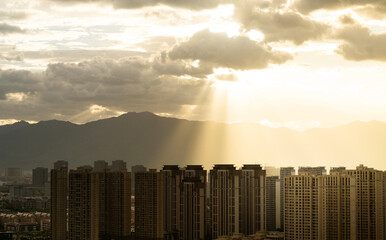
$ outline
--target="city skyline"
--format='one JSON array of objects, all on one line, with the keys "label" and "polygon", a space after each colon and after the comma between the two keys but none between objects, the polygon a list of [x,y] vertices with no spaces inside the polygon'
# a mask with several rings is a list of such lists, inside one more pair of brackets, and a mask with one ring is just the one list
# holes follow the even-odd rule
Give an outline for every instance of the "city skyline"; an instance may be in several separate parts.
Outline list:
[{"label": "city skyline", "polygon": [[85,240],[299,240],[384,240],[386,236],[386,0],[6,0],[0,2],[0,239]]},{"label": "city skyline", "polygon": [[[38,187],[34,184],[6,183],[9,188],[9,205],[4,205],[4,192],[1,196],[3,203],[0,208],[8,213],[0,215],[0,223],[8,233],[0,229],[0,236],[33,232],[37,236],[45,236],[52,233],[52,239],[134,239],[142,240],[157,239],[214,239],[317,239],[383,239],[386,231],[386,172],[362,165],[353,169],[342,167],[331,168],[329,172],[323,167],[299,167],[297,173],[293,167],[283,167],[276,169],[272,167],[262,168],[261,164],[245,164],[237,169],[234,164],[216,164],[207,170],[200,165],[164,165],[160,170],[133,165],[135,193],[131,191],[131,173],[123,160],[115,160],[110,163],[102,160],[95,160],[93,166],[82,166],[70,169],[67,161],[60,160],[53,163],[50,182],[51,190],[48,196],[50,203],[46,205],[39,205],[37,196],[43,197],[42,192],[28,192],[34,189],[44,189],[46,185]],[[47,168],[35,167],[34,175],[44,177]],[[26,204],[18,213],[8,210],[13,204]],[[31,205],[46,212],[48,205],[51,209],[49,214],[39,212],[31,213]],[[18,175],[22,169],[11,169],[10,174]],[[47,232],[50,225],[52,230]]]}]

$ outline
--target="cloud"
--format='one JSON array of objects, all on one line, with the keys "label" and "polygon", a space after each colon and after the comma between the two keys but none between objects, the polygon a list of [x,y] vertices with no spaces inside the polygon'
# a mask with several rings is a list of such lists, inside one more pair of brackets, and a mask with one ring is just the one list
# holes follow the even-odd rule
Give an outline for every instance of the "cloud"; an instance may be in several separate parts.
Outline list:
[{"label": "cloud", "polygon": [[251,40],[247,37],[241,36],[233,37],[229,38],[225,33],[213,33],[206,29],[196,33],[187,41],[175,46],[168,54],[171,59],[182,59],[199,60],[201,64],[208,66],[219,67],[223,67],[242,70],[253,69],[262,69],[267,68],[270,63],[275,64],[281,64],[293,58],[287,53],[273,50],[269,47],[263,44]]},{"label": "cloud", "polygon": [[20,28],[19,26],[7,24],[8,23],[0,23],[0,34],[4,35],[18,33],[24,33],[27,31],[25,30]]},{"label": "cloud", "polygon": [[343,24],[353,24],[357,22],[349,15],[344,15],[340,17],[340,22]]},{"label": "cloud", "polygon": [[386,6],[386,2],[383,0],[296,0],[294,3],[295,8],[299,10],[300,12],[307,13],[317,10],[322,9],[327,9],[331,10],[334,9],[338,9],[354,7],[369,7],[377,9],[384,9],[385,11]]},{"label": "cloud", "polygon": [[110,50],[104,49],[106,50],[61,50],[39,51],[25,51],[19,52],[23,55],[24,59],[45,59],[49,61],[60,62],[69,62],[76,61],[74,62],[84,61],[93,58],[99,57],[115,59],[120,59],[125,57],[136,56],[147,56],[150,54],[143,52],[136,51],[118,50]]},{"label": "cloud", "polygon": [[343,40],[343,42],[336,50],[337,53],[342,55],[345,59],[349,60],[358,61],[370,60],[379,61],[386,61],[386,33],[376,34],[372,33],[369,29],[360,25],[356,23],[347,25],[336,31],[335,38]]},{"label": "cloud", "polygon": [[22,53],[17,51],[15,46],[14,45],[0,44],[0,60],[10,61],[23,61],[23,55]]},{"label": "cloud", "polygon": [[21,20],[27,18],[28,14],[22,11],[8,11],[0,10],[0,20]]},{"label": "cloud", "polygon": [[327,32],[329,27],[327,25],[309,19],[296,12],[285,12],[273,10],[273,11],[264,11],[259,8],[256,8],[255,4],[247,4],[243,5],[237,5],[234,18],[241,23],[245,29],[249,30],[256,29],[260,31],[265,35],[264,40],[268,42],[285,41],[285,40],[292,41],[294,44],[299,45],[308,40],[312,40],[319,39]]},{"label": "cloud", "polygon": [[19,70],[18,71],[12,70],[0,71],[0,100],[7,100],[7,93],[33,93],[39,90],[41,86],[41,79],[38,75],[30,72],[31,71]]},{"label": "cloud", "polygon": [[[80,121],[87,118],[86,114],[95,114],[98,109],[105,113],[149,110],[147,111],[177,113],[183,106],[193,104],[204,104],[209,94],[204,94],[201,99],[196,99],[203,91],[208,92],[212,83],[208,80],[192,76],[188,77],[180,77],[179,74],[188,74],[195,67],[185,66],[188,73],[184,73],[183,62],[178,60],[174,65],[172,61],[168,60],[164,63],[150,60],[140,57],[131,57],[118,60],[99,58],[78,63],[59,63],[49,64],[44,72],[36,72],[17,70],[0,70],[0,119],[18,119],[37,120],[57,118],[68,120]],[[167,67],[159,67],[167,63]]]},{"label": "cloud", "polygon": [[[215,8],[220,4],[231,3],[233,0],[116,0],[112,1],[108,0],[92,0],[87,2],[93,2],[112,3],[115,8],[135,9],[145,7],[155,6],[160,5],[164,5],[172,7],[189,9],[194,10],[199,10]],[[84,3],[84,0],[50,0],[53,1],[67,4],[76,3]]]},{"label": "cloud", "polygon": [[382,4],[378,3],[380,4],[368,5],[367,5],[356,10],[357,13],[364,15],[371,18],[382,20],[382,19],[386,19],[386,3]]},{"label": "cloud", "polygon": [[228,74],[217,74],[216,73],[215,78],[219,80],[226,81],[234,82],[239,81],[239,79],[236,74],[230,73]]}]

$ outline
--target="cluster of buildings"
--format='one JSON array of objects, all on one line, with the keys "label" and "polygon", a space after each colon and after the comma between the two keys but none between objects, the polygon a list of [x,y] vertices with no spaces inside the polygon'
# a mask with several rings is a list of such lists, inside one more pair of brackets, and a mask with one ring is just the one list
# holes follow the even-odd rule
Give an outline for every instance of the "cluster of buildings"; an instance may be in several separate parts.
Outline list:
[{"label": "cluster of buildings", "polygon": [[294,167],[268,168],[263,169],[260,165],[243,165],[240,169],[231,164],[217,164],[209,172],[200,165],[189,165],[183,168],[176,165],[165,165],[161,170],[147,169],[142,166],[134,166],[131,173],[127,171],[125,162],[118,160],[109,165],[106,161],[95,161],[93,167],[87,165],[70,171],[66,161],[57,161],[51,173],[51,223],[52,239],[179,239],[369,239],[386,239],[386,172],[362,166],[347,171],[344,167],[331,168],[328,175],[325,167],[300,167],[296,173]]},{"label": "cluster of buildings", "polygon": [[131,235],[131,175],[126,169],[126,164],[122,161],[114,161],[111,167],[100,161],[96,162],[94,168],[87,166],[68,171],[68,166],[66,161],[59,161],[54,164],[54,168],[51,172],[51,223],[52,239],[60,240],[61,239],[128,239]]},{"label": "cluster of buildings", "polygon": [[284,178],[284,227],[285,239],[386,239],[386,172],[381,171],[366,167],[361,165],[352,170],[347,170],[343,168],[332,168],[329,175],[325,175],[317,173],[302,173]]},{"label": "cluster of buildings", "polygon": [[[237,169],[232,165],[215,165],[207,177],[207,171],[199,165],[189,165],[184,168],[180,168],[176,165],[165,165],[161,171],[153,169],[146,172],[135,173],[135,235],[137,239],[217,239],[221,236],[228,236],[234,233],[240,233],[244,235],[252,235],[265,230],[265,172],[260,165],[245,165],[241,169]],[[209,186],[209,192],[205,189]]]},{"label": "cluster of buildings", "polygon": [[1,187],[2,195],[0,196],[0,200],[7,200],[14,210],[15,209],[30,211],[32,210],[49,211],[50,207],[49,206],[50,202],[49,198],[50,194],[50,185],[48,175],[48,168],[43,168],[39,167],[32,170],[32,178],[24,176],[21,168],[5,168],[5,177],[2,177],[3,183]]},{"label": "cluster of buildings", "polygon": [[14,214],[0,213],[0,223],[4,228],[5,232],[27,232],[42,231],[46,231],[50,230],[50,213],[34,212],[36,213],[18,213]]}]

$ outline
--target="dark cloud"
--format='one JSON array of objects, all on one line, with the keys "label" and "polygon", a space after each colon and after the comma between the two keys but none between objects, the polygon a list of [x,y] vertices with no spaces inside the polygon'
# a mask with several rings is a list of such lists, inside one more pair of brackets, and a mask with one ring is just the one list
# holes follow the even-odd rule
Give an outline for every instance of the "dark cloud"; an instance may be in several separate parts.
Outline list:
[{"label": "dark cloud", "polygon": [[304,13],[308,13],[316,10],[323,9],[337,9],[353,7],[365,7],[378,8],[385,9],[386,5],[386,1],[382,0],[296,0],[294,4],[295,8]]},{"label": "dark cloud", "polygon": [[[172,61],[166,59],[165,63],[153,61],[140,57],[131,57],[118,60],[103,58],[98,58],[76,64],[72,63],[61,63],[49,64],[44,72],[38,73],[27,71],[13,70],[0,71],[0,119],[19,119],[36,120],[56,118],[68,120],[87,110],[94,105],[106,107],[107,111],[140,111],[147,110],[155,112],[178,112],[183,105],[198,104],[205,104],[208,95],[204,95],[200,100],[195,98],[205,91],[210,88],[210,81],[192,76],[185,78],[178,75],[187,75],[190,71],[195,73],[194,67],[186,65],[184,70],[183,61],[178,61],[173,65]],[[9,97],[20,94],[26,97],[20,101],[15,101]]]},{"label": "dark cloud", "polygon": [[0,23],[0,35],[4,35],[18,33],[24,33],[27,31],[25,30],[20,28],[19,26],[7,24],[8,23]]},{"label": "dark cloud", "polygon": [[282,41],[286,40],[291,41],[295,44],[299,45],[308,40],[320,39],[327,31],[329,27],[327,25],[309,19],[296,12],[285,12],[273,10],[268,11],[257,8],[255,3],[249,4],[238,4],[235,10],[235,19],[241,23],[245,29],[249,30],[256,29],[263,33],[265,41],[269,42],[274,41]]},{"label": "dark cloud", "polygon": [[386,61],[386,33],[378,34],[372,33],[369,29],[358,24],[345,25],[345,26],[337,31],[335,37],[344,41],[338,48],[336,51],[337,53],[342,55],[345,59],[349,60],[358,61],[368,60],[381,61]]},{"label": "dark cloud", "polygon": [[[231,0],[113,0],[115,1],[107,0],[91,0],[87,2],[93,2],[112,3],[115,8],[120,8],[133,9],[160,5],[164,5],[172,7],[182,8],[194,10],[198,10],[214,8],[218,6],[219,4],[230,3],[233,1]],[[84,0],[50,0],[52,1],[59,2],[67,4],[76,3],[84,3]]]},{"label": "dark cloud", "polygon": [[41,87],[41,82],[42,78],[38,76],[38,74],[31,73],[30,71],[20,70],[11,70],[1,71],[0,69],[0,99],[5,101],[7,93],[17,93],[21,92],[25,93],[29,93],[38,91]]},{"label": "dark cloud", "polygon": [[213,33],[208,30],[204,30],[194,34],[187,42],[184,42],[174,47],[168,54],[171,59],[182,59],[199,60],[201,65],[217,67],[222,67],[245,70],[250,69],[262,69],[268,67],[269,63],[276,64],[281,64],[293,58],[287,53],[273,50],[269,47],[260,43],[251,40],[247,37],[239,36],[230,38],[224,33]]}]

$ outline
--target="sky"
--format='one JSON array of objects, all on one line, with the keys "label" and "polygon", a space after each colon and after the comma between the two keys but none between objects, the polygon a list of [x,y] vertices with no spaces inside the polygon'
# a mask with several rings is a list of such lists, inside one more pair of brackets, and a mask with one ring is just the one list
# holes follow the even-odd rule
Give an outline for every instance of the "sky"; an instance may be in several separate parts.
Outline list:
[{"label": "sky", "polygon": [[80,123],[119,115],[126,112],[150,111],[162,116],[174,117],[195,120],[209,120],[232,123],[237,122],[251,122],[273,127],[282,126],[300,130],[316,127],[331,127],[354,121],[386,120],[386,1],[381,0],[132,0],[0,0],[0,125],[22,120],[36,122],[41,120],[56,119]]}]

